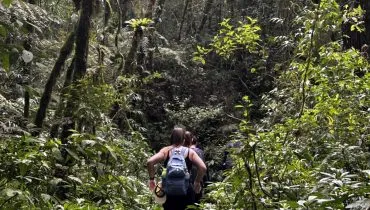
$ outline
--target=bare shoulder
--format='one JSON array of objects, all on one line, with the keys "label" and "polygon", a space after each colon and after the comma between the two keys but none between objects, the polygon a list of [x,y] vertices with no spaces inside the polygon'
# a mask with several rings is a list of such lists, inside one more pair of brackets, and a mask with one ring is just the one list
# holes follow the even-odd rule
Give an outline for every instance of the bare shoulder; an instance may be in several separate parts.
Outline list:
[{"label": "bare shoulder", "polygon": [[171,146],[167,146],[165,147],[164,147],[160,150],[162,151],[166,151],[170,149],[171,148],[173,147]]},{"label": "bare shoulder", "polygon": [[163,147],[159,152],[166,154],[172,147],[170,146],[165,146],[167,147]]},{"label": "bare shoulder", "polygon": [[194,159],[194,155],[196,155],[196,152],[192,149],[189,148],[189,157],[192,161]]}]

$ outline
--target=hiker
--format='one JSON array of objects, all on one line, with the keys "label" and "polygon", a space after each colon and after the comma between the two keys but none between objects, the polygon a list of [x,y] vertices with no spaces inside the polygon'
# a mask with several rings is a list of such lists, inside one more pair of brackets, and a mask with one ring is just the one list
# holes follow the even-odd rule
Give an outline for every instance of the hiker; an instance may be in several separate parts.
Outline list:
[{"label": "hiker", "polygon": [[[154,165],[164,160],[164,165],[166,169],[162,175],[162,185],[167,198],[164,204],[163,203],[164,210],[184,210],[187,206],[195,203],[195,193],[199,193],[201,189],[201,181],[206,170],[205,164],[195,151],[186,147],[182,146],[184,142],[184,137],[185,131],[181,128],[174,128],[171,135],[171,145],[163,148],[157,153],[148,159],[147,164],[149,176],[149,188],[152,192],[156,187]],[[190,175],[188,169],[192,169],[193,163],[197,168],[197,175],[192,184],[190,181]],[[183,166],[180,164],[183,163]]]},{"label": "hiker", "polygon": [[192,137],[193,137],[191,132],[189,131],[185,131],[184,138],[184,142],[183,146],[185,147],[189,147],[190,148],[192,141]]},{"label": "hiker", "polygon": [[[195,151],[198,155],[203,161],[205,164],[204,152],[198,145],[198,141],[196,137],[193,135],[191,139],[191,141],[190,148]],[[203,178],[201,182],[201,186],[202,188],[200,192],[195,194],[195,202],[198,203],[199,203],[204,193],[205,184],[208,182],[208,169]],[[196,169],[193,165],[191,176],[191,179],[194,179],[197,175],[197,167]]]}]

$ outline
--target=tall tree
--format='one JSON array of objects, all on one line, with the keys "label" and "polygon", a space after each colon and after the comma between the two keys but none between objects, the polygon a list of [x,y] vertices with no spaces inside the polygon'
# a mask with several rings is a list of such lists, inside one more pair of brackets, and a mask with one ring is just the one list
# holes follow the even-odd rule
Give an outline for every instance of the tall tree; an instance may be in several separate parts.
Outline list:
[{"label": "tall tree", "polygon": [[58,132],[60,125],[60,120],[62,116],[63,118],[63,112],[65,105],[65,95],[67,91],[68,86],[72,83],[73,70],[75,61],[75,59],[73,59],[70,64],[70,65],[67,70],[64,83],[62,90],[60,94],[60,98],[58,107],[55,113],[53,121],[53,124],[50,130],[50,137],[55,138],[59,137],[58,136]]},{"label": "tall tree", "polygon": [[189,4],[192,1],[190,0],[185,0],[185,3],[182,15],[182,17],[179,30],[178,37],[178,41],[182,40],[181,39],[181,36],[183,25],[185,21],[186,14],[188,10]]},{"label": "tall tree", "polygon": [[[23,115],[26,120],[29,116],[30,102],[30,93],[28,88],[25,88],[24,93],[24,111]],[[25,64],[24,69],[25,75],[27,79],[27,80],[25,83],[26,86],[30,85],[29,84],[29,78],[31,74],[31,65],[29,64]],[[31,49],[31,44],[32,40],[30,37],[25,41],[23,46],[25,50],[30,51]],[[27,22],[26,28],[30,34],[34,32],[34,28],[32,24],[28,23]],[[36,1],[34,0],[29,0],[28,3],[31,4],[36,4]]]},{"label": "tall tree", "polygon": [[[93,1],[89,0],[82,0],[82,9],[78,25],[76,32],[76,38],[75,43],[76,45],[74,58],[73,79],[73,85],[78,85],[80,79],[82,79],[86,73],[87,67],[88,48],[89,38],[89,34],[91,23],[92,14],[93,8]],[[73,112],[78,108],[79,104],[79,99],[78,92],[75,88],[71,89],[71,97],[68,99],[65,111],[64,112],[64,117],[66,121],[63,125],[61,136],[62,143],[67,143],[67,139],[71,133],[70,130],[74,128],[75,123],[73,117]]]},{"label": "tall tree", "polygon": [[50,101],[51,96],[52,92],[57,80],[61,73],[63,69],[63,66],[66,60],[72,51],[73,47],[74,39],[75,35],[73,31],[67,39],[60,51],[60,54],[51,72],[48,80],[45,86],[45,88],[42,96],[40,100],[40,103],[39,108],[37,112],[35,120],[36,130],[33,134],[35,136],[39,134],[42,128],[43,122],[46,115],[47,108]]},{"label": "tall tree", "polygon": [[197,33],[201,33],[201,31],[202,31],[207,20],[209,16],[209,14],[212,8],[213,0],[207,0],[205,6],[203,10],[203,13],[200,24],[197,31],[199,32]]}]

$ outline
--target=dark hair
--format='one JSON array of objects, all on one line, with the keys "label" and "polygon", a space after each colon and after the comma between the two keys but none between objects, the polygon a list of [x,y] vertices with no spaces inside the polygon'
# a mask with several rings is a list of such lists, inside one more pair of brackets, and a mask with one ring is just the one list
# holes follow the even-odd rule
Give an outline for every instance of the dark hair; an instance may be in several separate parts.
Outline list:
[{"label": "dark hair", "polygon": [[191,132],[187,131],[186,130],[185,135],[184,146],[186,147],[190,147],[190,146],[192,142],[192,136]]},{"label": "dark hair", "polygon": [[193,145],[197,145],[198,141],[199,140],[195,137],[197,136],[193,136],[191,144]]},{"label": "dark hair", "polygon": [[172,131],[170,141],[171,144],[180,145],[182,145],[184,141],[184,129],[179,127],[175,127]]}]

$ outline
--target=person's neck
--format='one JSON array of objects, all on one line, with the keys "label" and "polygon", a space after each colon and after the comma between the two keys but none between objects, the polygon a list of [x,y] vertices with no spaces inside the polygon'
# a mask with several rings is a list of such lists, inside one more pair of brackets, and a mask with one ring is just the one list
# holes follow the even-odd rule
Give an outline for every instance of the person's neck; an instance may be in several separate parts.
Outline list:
[{"label": "person's neck", "polygon": [[179,145],[176,144],[171,145],[174,147],[181,147],[183,145],[179,144]]}]

